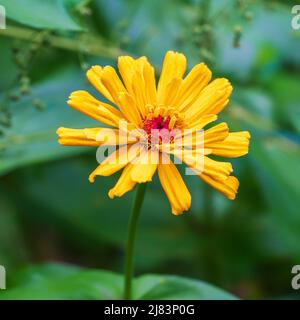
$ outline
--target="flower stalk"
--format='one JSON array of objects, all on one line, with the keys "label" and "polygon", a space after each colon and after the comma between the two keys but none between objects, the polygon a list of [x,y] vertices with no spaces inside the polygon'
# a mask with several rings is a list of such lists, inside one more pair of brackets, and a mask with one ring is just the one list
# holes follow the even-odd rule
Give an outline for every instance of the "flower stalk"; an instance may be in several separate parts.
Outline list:
[{"label": "flower stalk", "polygon": [[137,185],[137,190],[133,204],[129,220],[127,237],[125,263],[125,271],[124,294],[124,300],[132,300],[132,280],[134,272],[134,255],[136,234],[137,226],[142,204],[143,202],[147,184],[146,183],[142,183]]}]

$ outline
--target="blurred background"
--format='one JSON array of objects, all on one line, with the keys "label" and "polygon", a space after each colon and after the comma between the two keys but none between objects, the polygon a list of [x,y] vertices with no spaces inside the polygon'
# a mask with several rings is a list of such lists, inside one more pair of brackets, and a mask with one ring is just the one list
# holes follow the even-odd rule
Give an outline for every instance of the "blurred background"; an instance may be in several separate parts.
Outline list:
[{"label": "blurred background", "polygon": [[64,0],[48,1],[26,0],[21,4],[16,0],[0,0],[0,4],[6,8],[7,29],[0,32],[0,264],[6,267],[10,282],[14,275],[14,271],[26,266],[46,262],[64,262],[86,267],[106,269],[122,273],[128,215],[134,191],[119,199],[109,200],[107,193],[117,180],[117,175],[107,178],[99,177],[93,185],[88,182],[88,175],[96,167],[95,148],[62,147],[58,145],[55,130],[60,126],[79,128],[95,126],[95,121],[69,108],[66,103],[69,92],[79,89],[93,90],[85,80],[85,72],[92,64],[114,65],[119,54],[146,55],[159,71],[165,52],[170,49],[182,52],[187,56],[189,68],[200,61],[205,61],[214,73],[214,77],[223,76],[230,79],[234,87],[231,102],[219,119],[228,121],[232,130],[250,130],[252,137],[249,155],[233,161],[235,172],[241,183],[237,199],[233,202],[207,187],[194,176],[185,177],[193,198],[191,210],[183,216],[173,217],[157,178],[148,187],[138,233],[136,257],[136,274],[150,273],[175,274],[206,281],[222,288],[242,298],[252,299],[273,298],[282,299],[299,297],[299,293],[291,288],[291,267],[300,263],[300,107],[300,31],[291,27],[293,1],[281,1],[133,0]]}]

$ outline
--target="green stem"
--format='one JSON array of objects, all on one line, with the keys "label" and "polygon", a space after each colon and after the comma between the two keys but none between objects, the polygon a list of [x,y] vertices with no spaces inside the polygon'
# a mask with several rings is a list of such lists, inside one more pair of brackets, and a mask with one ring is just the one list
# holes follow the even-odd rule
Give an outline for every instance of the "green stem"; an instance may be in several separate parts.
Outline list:
[{"label": "green stem", "polygon": [[[103,39],[93,36],[89,36],[88,38],[86,34],[79,34],[72,38],[68,38],[56,35],[50,34],[46,38],[47,42],[50,46],[61,49],[66,50],[80,52],[91,55],[95,56],[99,56],[113,59],[122,54],[121,50],[118,48],[110,46],[108,43],[104,43]],[[34,36],[42,32],[28,28],[11,26],[6,29],[0,30],[0,36],[2,36],[14,38],[35,43],[38,43],[39,37]]]},{"label": "green stem", "polygon": [[131,212],[128,226],[127,241],[126,247],[125,268],[125,273],[124,294],[124,299],[129,300],[132,298],[132,281],[134,270],[134,249],[138,220],[145,193],[147,184],[146,183],[138,184],[137,190],[133,204]]},{"label": "green stem", "polygon": [[207,23],[208,21],[209,16],[208,16],[210,8],[210,0],[203,0],[202,3],[200,15],[200,24],[203,25]]}]

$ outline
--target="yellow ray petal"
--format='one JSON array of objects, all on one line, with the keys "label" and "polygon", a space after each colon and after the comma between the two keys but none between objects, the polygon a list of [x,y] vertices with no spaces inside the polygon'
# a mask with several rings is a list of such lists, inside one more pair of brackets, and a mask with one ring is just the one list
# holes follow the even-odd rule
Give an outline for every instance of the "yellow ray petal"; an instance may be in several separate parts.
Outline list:
[{"label": "yellow ray petal", "polygon": [[226,180],[229,175],[234,171],[230,162],[225,162],[213,160],[210,158],[206,156],[204,156],[204,168],[203,173],[210,176],[216,180]]},{"label": "yellow ray petal", "polygon": [[230,83],[226,78],[220,78],[215,80],[203,89],[198,98],[187,109],[185,113],[187,121],[188,121],[192,127],[194,122],[197,122],[198,118],[206,114],[218,114],[225,107],[229,100],[229,97],[232,91],[232,87]]},{"label": "yellow ray petal", "polygon": [[117,197],[121,197],[122,196],[127,192],[133,189],[136,184],[136,182],[131,180],[131,172],[133,168],[133,164],[128,164],[124,169],[120,177],[115,186],[111,189],[110,189],[108,194],[111,199],[112,199],[117,196]]},{"label": "yellow ray petal", "polygon": [[146,91],[146,100],[147,104],[156,105],[157,101],[156,82],[155,75],[155,71],[153,67],[152,67],[150,63],[146,63],[144,66],[143,73]]},{"label": "yellow ray petal", "polygon": [[195,121],[193,121],[192,125],[186,121],[185,120],[186,126],[186,128],[197,130],[204,128],[206,125],[217,120],[218,118],[218,116],[214,114],[209,114],[201,116]]},{"label": "yellow ray petal", "polygon": [[[174,140],[175,144],[178,140],[178,143],[184,144],[184,146],[193,146],[197,143],[204,142],[204,132],[208,131],[209,130],[204,131],[204,127],[208,124],[218,119],[217,115],[207,115],[200,117],[198,122],[196,126],[190,129],[188,125],[185,130],[179,130],[178,134],[175,135]],[[202,143],[201,146],[202,148]]]},{"label": "yellow ray petal", "polygon": [[95,180],[95,176],[109,176],[113,174],[121,169],[125,167],[128,162],[128,158],[127,154],[128,150],[127,146],[124,146],[113,152],[89,175],[89,180],[92,184]]},{"label": "yellow ray petal", "polygon": [[239,186],[239,182],[237,178],[233,176],[229,176],[226,180],[218,181],[220,180],[215,180],[209,176],[204,174],[200,174],[199,177],[205,182],[220,192],[228,198],[228,199],[233,200],[236,198],[237,191]]},{"label": "yellow ray petal", "polygon": [[102,95],[110,101],[114,103],[114,99],[113,98],[109,92],[103,84],[101,80],[102,73],[103,69],[101,66],[95,65],[97,66],[92,66],[87,72],[86,74],[89,81]]},{"label": "yellow ray petal", "polygon": [[92,147],[100,146],[101,144],[101,143],[96,141],[83,139],[73,138],[59,138],[58,140],[59,144],[66,146],[94,146]]},{"label": "yellow ray petal", "polygon": [[96,120],[114,127],[118,127],[120,121],[125,118],[122,113],[112,106],[108,104],[99,101],[92,96],[92,95],[85,91],[81,90],[72,93],[67,103],[70,106],[76,110]]},{"label": "yellow ray petal", "polygon": [[194,149],[203,149],[204,147],[207,149],[211,149],[211,144],[214,143],[223,141],[227,137],[229,133],[228,125],[224,122],[214,126],[206,130],[201,129],[202,125],[210,122],[217,118],[215,117],[217,116],[210,115],[202,117],[204,118],[199,121],[197,129],[194,128],[189,130],[185,130],[181,132],[175,136],[174,142],[180,144],[180,143],[185,147],[191,147]]},{"label": "yellow ray petal", "polygon": [[88,180],[92,183],[94,182],[96,176],[109,176],[115,173],[126,166],[130,162],[140,154],[141,147],[138,143],[131,145],[126,145],[121,147],[117,150],[113,152],[91,173]]},{"label": "yellow ray petal", "polygon": [[118,63],[118,67],[123,80],[127,90],[132,96],[135,101],[137,106],[140,110],[140,112],[144,117],[146,109],[145,105],[149,104],[156,105],[156,88],[155,73],[154,69],[148,61],[146,57],[141,57],[137,59],[134,59],[128,56],[119,57]]},{"label": "yellow ray petal", "polygon": [[133,168],[131,172],[131,177],[133,181],[140,183],[144,183],[150,181],[152,181],[152,178],[157,168],[157,162],[151,150],[144,150],[138,158],[133,164]]},{"label": "yellow ray petal", "polygon": [[135,100],[137,106],[143,118],[146,116],[146,107],[147,103],[146,94],[146,87],[144,82],[143,75],[139,72],[135,72],[132,78],[132,89],[133,93],[132,94]]},{"label": "yellow ray petal", "polygon": [[[115,129],[107,128],[93,128],[79,129],[75,129],[59,127],[56,132],[59,137],[59,143],[63,145],[76,146],[91,146],[110,145],[114,145],[118,144],[119,139],[119,131]],[[98,139],[101,135],[104,139]]]},{"label": "yellow ray petal", "polygon": [[203,157],[204,155],[208,155],[212,154],[212,149],[204,148],[199,147],[198,149],[194,149],[186,148],[182,149],[178,147],[174,146],[174,144],[166,144],[164,145],[160,145],[160,152],[167,154],[172,154],[174,155],[183,162],[186,162],[182,160],[185,159],[188,161],[190,161],[186,159],[194,159],[196,160],[191,160],[191,164],[192,163],[198,160],[199,162],[202,161],[200,157]]},{"label": "yellow ray petal", "polygon": [[224,122],[221,123],[216,125],[204,131],[204,140],[205,146],[209,148],[208,144],[216,142],[222,141],[227,137],[229,133],[229,129],[227,124]]},{"label": "yellow ray petal", "polygon": [[168,84],[175,78],[182,78],[185,72],[186,68],[186,59],[184,55],[176,52],[170,51],[168,51],[165,56],[163,64],[163,66],[160,78],[158,83],[157,94],[158,100],[158,104],[162,104]]},{"label": "yellow ray petal", "polygon": [[101,77],[101,81],[112,97],[113,98],[113,102],[117,105],[118,101],[118,98],[121,92],[127,92],[127,91],[114,68],[110,66],[105,66],[102,71]]},{"label": "yellow ray petal", "polygon": [[121,92],[119,96],[118,101],[118,105],[123,114],[127,114],[126,115],[129,121],[133,123],[139,127],[142,125],[142,120],[141,115],[137,106],[134,100],[131,95],[130,95],[126,92]]},{"label": "yellow ray petal", "polygon": [[186,110],[199,96],[202,90],[206,87],[210,80],[212,74],[208,67],[203,63],[202,63],[193,67],[189,73],[183,81],[173,105],[177,107],[182,112]]},{"label": "yellow ray petal", "polygon": [[178,90],[182,83],[182,80],[183,79],[175,77],[177,78],[173,78],[166,87],[162,95],[160,103],[161,103],[165,106],[172,106],[174,105],[174,101],[178,93]]},{"label": "yellow ray petal", "polygon": [[132,78],[134,74],[138,71],[138,72],[142,73],[144,65],[147,61],[147,57],[141,57],[137,59],[135,59],[129,56],[120,56],[118,59],[118,68],[126,88],[131,95],[132,93]]},{"label": "yellow ray petal", "polygon": [[195,152],[195,150],[191,151],[192,152],[187,151],[183,153],[179,154],[180,153],[174,154],[183,162],[193,171],[198,175],[203,173],[211,177],[216,180],[226,180],[228,176],[232,173],[233,169],[231,163],[229,162],[216,161],[204,155],[209,152],[209,149],[204,149],[204,152]]},{"label": "yellow ray petal", "polygon": [[225,157],[239,157],[244,155],[248,153],[249,146],[250,134],[248,131],[242,131],[240,132],[235,132],[229,133],[229,134],[225,139],[225,140],[213,143],[209,143],[205,146],[212,149],[212,154]]},{"label": "yellow ray petal", "polygon": [[177,215],[181,214],[189,209],[191,204],[191,196],[179,172],[174,164],[171,162],[168,164],[158,164],[158,173],[161,184],[167,196],[171,206],[173,214]]}]

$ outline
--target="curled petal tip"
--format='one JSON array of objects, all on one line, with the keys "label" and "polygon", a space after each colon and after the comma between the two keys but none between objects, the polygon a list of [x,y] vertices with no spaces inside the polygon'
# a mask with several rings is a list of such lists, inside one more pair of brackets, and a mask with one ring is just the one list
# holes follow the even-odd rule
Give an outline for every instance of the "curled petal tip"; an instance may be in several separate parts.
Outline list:
[{"label": "curled petal tip", "polygon": [[94,183],[95,181],[95,176],[91,174],[90,176],[89,174],[89,178],[88,178],[90,183]]},{"label": "curled petal tip", "polygon": [[115,195],[113,190],[111,190],[113,189],[109,190],[108,195],[110,199],[114,199]]}]

